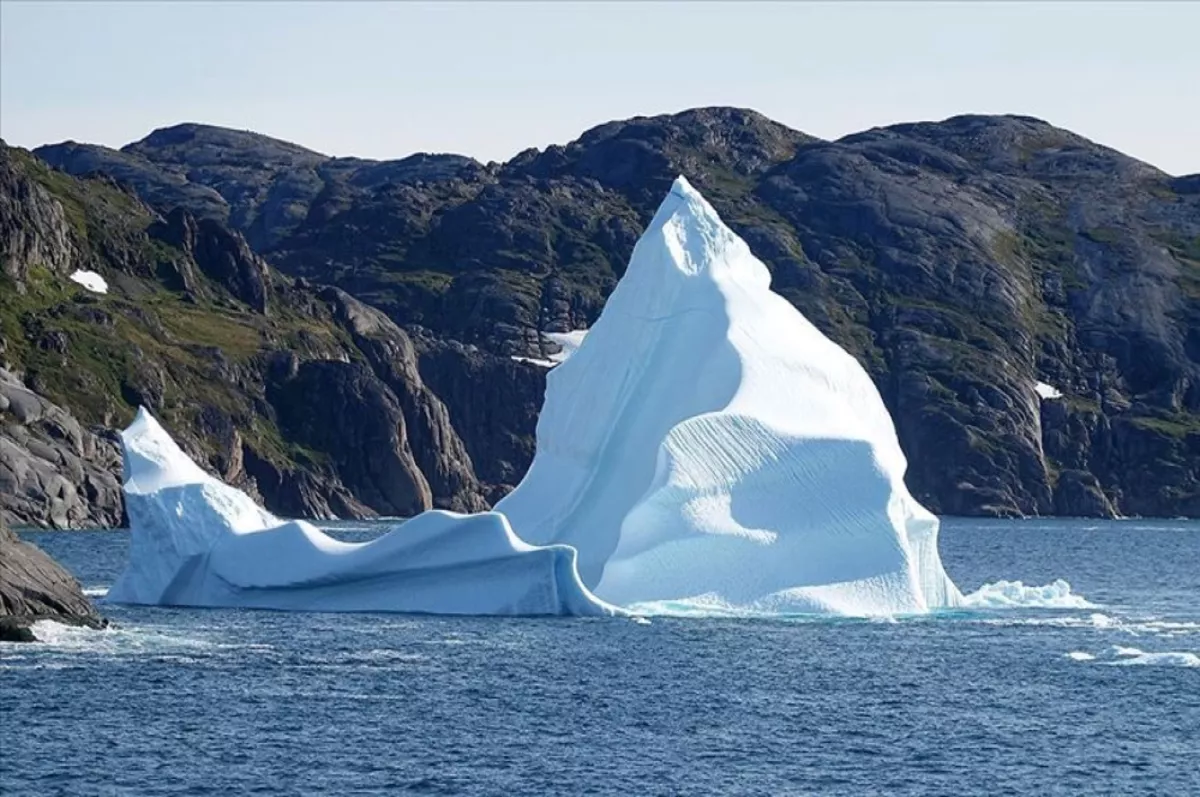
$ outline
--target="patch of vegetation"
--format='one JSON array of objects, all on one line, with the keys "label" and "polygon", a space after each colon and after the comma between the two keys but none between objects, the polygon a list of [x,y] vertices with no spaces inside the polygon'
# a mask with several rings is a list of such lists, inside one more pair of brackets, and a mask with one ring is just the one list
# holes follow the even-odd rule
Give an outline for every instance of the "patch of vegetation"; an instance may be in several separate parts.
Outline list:
[{"label": "patch of vegetation", "polygon": [[203,346],[213,346],[219,348],[228,356],[235,359],[246,359],[258,352],[262,346],[262,333],[250,321],[247,314],[233,314],[210,307],[199,309],[181,304],[170,312],[162,314],[161,319],[163,325],[177,341]]},{"label": "patch of vegetation", "polygon": [[1177,413],[1168,417],[1151,417],[1145,416],[1132,418],[1131,423],[1140,428],[1153,431],[1174,438],[1182,438],[1193,434],[1200,435],[1200,416],[1184,413]]},{"label": "patch of vegetation", "polygon": [[1168,183],[1156,181],[1150,184],[1147,190],[1152,196],[1165,201],[1174,201],[1179,198],[1178,194]]},{"label": "patch of vegetation", "polygon": [[327,453],[315,450],[294,441],[285,440],[277,426],[261,417],[255,417],[246,435],[247,440],[258,454],[279,467],[286,469],[291,469],[297,466],[323,468],[328,467],[331,463],[331,458]]},{"label": "patch of vegetation", "polygon": [[1065,402],[1069,409],[1074,413],[1100,415],[1100,405],[1094,400],[1076,395],[1064,393],[1064,396],[1059,400]]},{"label": "patch of vegetation", "polygon": [[1094,229],[1081,230],[1080,235],[1093,242],[1104,245],[1117,245],[1126,237],[1120,230],[1109,227],[1099,227]]}]

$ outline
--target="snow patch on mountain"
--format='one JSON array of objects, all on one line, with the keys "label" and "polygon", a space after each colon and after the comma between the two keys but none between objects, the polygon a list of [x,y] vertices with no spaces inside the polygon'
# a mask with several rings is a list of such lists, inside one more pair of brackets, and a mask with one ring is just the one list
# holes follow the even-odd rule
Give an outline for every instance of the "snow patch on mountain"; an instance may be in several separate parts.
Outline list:
[{"label": "snow patch on mountain", "polygon": [[94,271],[86,270],[76,270],[69,277],[70,280],[95,293],[106,294],[108,290],[108,285],[105,279],[101,275]]}]

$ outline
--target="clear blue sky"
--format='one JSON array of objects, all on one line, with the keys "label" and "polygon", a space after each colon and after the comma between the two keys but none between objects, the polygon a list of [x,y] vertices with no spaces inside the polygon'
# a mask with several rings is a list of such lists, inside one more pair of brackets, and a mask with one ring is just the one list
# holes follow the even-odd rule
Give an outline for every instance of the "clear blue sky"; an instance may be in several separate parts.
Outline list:
[{"label": "clear blue sky", "polygon": [[525,147],[564,143],[602,121],[720,104],[754,108],[794,128],[827,138],[898,121],[941,119],[959,113],[1018,113],[1038,116],[1178,174],[1200,172],[1200,4],[1186,2],[840,3],[550,3],[148,2],[113,3],[0,0],[0,137],[26,148],[67,138],[118,146],[174,122],[199,121],[264,132],[331,154],[386,158],[422,151],[458,152],[484,159],[504,160]]}]

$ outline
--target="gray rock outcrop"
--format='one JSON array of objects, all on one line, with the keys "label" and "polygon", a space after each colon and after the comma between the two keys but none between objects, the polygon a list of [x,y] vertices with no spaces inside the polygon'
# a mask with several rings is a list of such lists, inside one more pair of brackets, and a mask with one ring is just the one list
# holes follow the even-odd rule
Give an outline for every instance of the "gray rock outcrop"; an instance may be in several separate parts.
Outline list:
[{"label": "gray rock outcrop", "polygon": [[0,641],[34,641],[33,633],[29,628],[35,621],[48,620],[97,628],[104,627],[107,623],[84,594],[77,580],[60,565],[34,545],[21,541],[0,516]]}]

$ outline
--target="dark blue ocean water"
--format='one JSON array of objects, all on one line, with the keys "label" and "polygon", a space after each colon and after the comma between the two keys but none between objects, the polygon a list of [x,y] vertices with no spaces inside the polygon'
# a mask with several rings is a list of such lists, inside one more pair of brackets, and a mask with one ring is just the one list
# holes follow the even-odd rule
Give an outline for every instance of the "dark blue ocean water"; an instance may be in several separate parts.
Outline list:
[{"label": "dark blue ocean water", "polygon": [[[654,618],[648,625],[613,619],[473,619],[107,607],[116,627],[104,633],[44,626],[50,645],[0,645],[0,795],[717,794],[1200,794],[1200,522],[946,521],[941,545],[947,570],[965,592],[1005,579],[1040,585],[1066,579],[1074,594],[1047,600],[1059,608],[1023,606],[896,622]],[[127,541],[122,532],[25,533],[71,568],[88,588],[104,589],[123,565]]]}]

